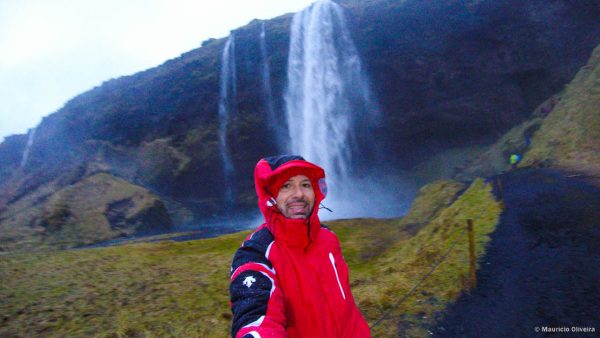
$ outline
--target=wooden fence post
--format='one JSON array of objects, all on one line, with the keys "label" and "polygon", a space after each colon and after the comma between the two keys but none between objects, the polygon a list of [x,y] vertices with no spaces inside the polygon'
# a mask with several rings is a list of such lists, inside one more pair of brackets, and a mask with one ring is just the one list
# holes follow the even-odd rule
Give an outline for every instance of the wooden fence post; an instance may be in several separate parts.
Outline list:
[{"label": "wooden fence post", "polygon": [[504,194],[502,182],[499,175],[497,177],[497,185],[499,194],[500,204],[501,202],[501,207],[504,208]]},{"label": "wooden fence post", "polygon": [[467,220],[468,226],[469,250],[470,265],[469,272],[469,283],[470,289],[474,289],[477,285],[476,268],[475,242],[474,238],[473,223],[472,218]]}]

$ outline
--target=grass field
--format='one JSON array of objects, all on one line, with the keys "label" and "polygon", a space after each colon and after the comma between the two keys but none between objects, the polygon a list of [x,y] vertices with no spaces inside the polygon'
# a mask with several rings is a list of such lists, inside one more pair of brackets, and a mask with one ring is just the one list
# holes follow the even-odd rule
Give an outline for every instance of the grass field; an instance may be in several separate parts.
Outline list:
[{"label": "grass field", "polygon": [[[228,295],[229,267],[233,254],[248,233],[242,232],[209,239],[181,242],[142,243],[92,249],[2,254],[0,258],[0,336],[153,337],[228,337],[231,318]],[[359,306],[371,325],[386,313],[387,317],[373,329],[373,337],[386,337],[402,335],[422,336],[433,321],[434,316],[465,289],[465,278],[468,268],[466,232],[462,231],[468,217],[475,220],[478,255],[482,255],[489,233],[493,231],[501,208],[492,195],[490,186],[477,179],[460,197],[454,196],[460,185],[443,183],[444,189],[435,186],[423,189],[413,208],[413,218],[420,221],[419,226],[396,219],[357,219],[326,222],[340,237],[346,261],[350,267],[352,289]],[[446,259],[416,291],[401,304],[396,304],[442,257],[452,244],[452,250]],[[441,202],[434,206],[428,204],[433,198]],[[434,212],[416,211],[433,208]]]}]

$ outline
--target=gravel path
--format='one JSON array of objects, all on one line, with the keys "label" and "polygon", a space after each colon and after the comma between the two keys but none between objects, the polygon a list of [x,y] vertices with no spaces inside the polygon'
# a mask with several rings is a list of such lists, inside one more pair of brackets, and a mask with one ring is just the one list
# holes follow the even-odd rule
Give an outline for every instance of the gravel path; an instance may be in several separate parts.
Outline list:
[{"label": "gravel path", "polygon": [[[502,182],[505,208],[496,231],[492,235],[485,257],[480,262],[478,273],[478,287],[469,294],[465,294],[444,313],[433,331],[434,336],[451,337],[535,337],[548,335],[554,337],[600,337],[600,189],[578,178],[569,178],[567,174],[548,169],[522,169],[503,174],[499,177]],[[549,328],[567,328],[570,332],[542,333]],[[595,333],[582,332],[577,328],[595,327]]]}]

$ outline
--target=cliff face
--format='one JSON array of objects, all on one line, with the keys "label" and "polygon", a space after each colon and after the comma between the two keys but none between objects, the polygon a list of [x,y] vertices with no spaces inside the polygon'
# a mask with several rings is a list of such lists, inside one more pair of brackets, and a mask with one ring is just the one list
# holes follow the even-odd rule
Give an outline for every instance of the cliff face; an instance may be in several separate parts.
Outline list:
[{"label": "cliff face", "polygon": [[[411,167],[418,160],[451,146],[482,143],[497,137],[528,116],[536,106],[561,89],[585,63],[593,47],[600,43],[600,5],[593,0],[565,1],[439,1],[435,2],[374,0],[370,1],[340,0],[382,113],[381,123],[373,135],[362,135],[363,138],[373,138],[391,166]],[[16,213],[16,205],[25,201],[29,208],[42,210],[58,191],[102,172],[151,192],[165,204],[174,224],[190,223],[223,212],[222,190],[225,185],[218,145],[219,72],[225,39],[211,39],[198,48],[155,68],[134,75],[112,80],[74,98],[38,126],[27,163],[21,169],[21,156],[27,144],[27,137],[22,135],[7,138],[0,146],[0,225],[8,226],[6,215]],[[232,118],[227,136],[236,170],[233,176],[238,193],[237,208],[246,209],[256,206],[252,178],[253,166],[259,158],[278,152],[282,147],[268,130],[267,111],[262,91],[259,41],[261,22],[254,21],[236,30],[237,112]],[[276,116],[282,117],[277,123],[285,124],[283,94],[285,89],[291,14],[264,22]],[[41,227],[43,214],[30,213],[18,226]]]},{"label": "cliff face", "polygon": [[348,15],[353,21],[352,27],[388,121],[383,134],[391,137],[389,145],[395,155],[423,150],[426,143],[436,147],[465,144],[491,135],[499,136],[531,113],[535,107],[560,90],[586,62],[591,50],[598,44],[600,5],[591,1],[436,1],[392,1],[370,2],[345,1],[356,15]]},{"label": "cliff face", "polygon": [[578,72],[576,77],[566,88],[561,100],[543,121],[538,132],[533,136],[531,149],[525,154],[522,165],[552,166],[575,171],[581,171],[597,176],[600,172],[600,45],[594,51],[588,63]]},{"label": "cliff face", "polygon": [[[587,64],[581,68],[573,80],[558,94],[552,96],[537,107],[531,118],[514,127],[481,153],[466,160],[460,165],[448,166],[449,171],[454,178],[463,181],[468,181],[478,177],[486,177],[500,174],[511,169],[509,158],[515,153],[522,157],[518,167],[551,167],[587,176],[598,182],[600,173],[600,44],[594,50]],[[429,167],[441,163],[439,160],[430,160]],[[449,157],[451,152],[446,152],[439,157]]]}]

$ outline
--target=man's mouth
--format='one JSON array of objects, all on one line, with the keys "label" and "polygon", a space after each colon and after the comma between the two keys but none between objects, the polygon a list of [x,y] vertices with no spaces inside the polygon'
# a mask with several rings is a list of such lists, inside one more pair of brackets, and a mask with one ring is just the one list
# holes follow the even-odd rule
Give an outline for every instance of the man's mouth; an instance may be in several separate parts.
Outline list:
[{"label": "man's mouth", "polygon": [[307,210],[308,204],[309,203],[303,202],[292,202],[287,205],[288,209],[289,210],[291,214],[305,214]]}]

